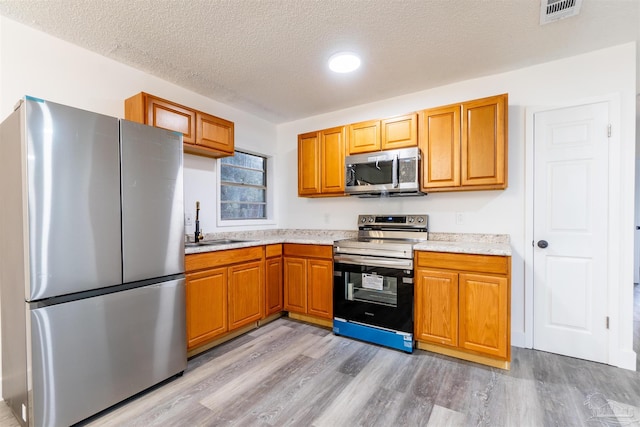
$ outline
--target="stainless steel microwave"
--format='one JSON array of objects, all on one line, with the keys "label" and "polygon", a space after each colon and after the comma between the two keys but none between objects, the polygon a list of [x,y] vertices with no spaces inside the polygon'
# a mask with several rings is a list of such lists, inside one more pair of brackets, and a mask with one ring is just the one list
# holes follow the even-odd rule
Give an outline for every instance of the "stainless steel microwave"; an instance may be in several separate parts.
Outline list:
[{"label": "stainless steel microwave", "polygon": [[367,197],[385,196],[424,195],[420,191],[419,177],[420,151],[418,147],[401,149],[345,156],[345,193]]}]

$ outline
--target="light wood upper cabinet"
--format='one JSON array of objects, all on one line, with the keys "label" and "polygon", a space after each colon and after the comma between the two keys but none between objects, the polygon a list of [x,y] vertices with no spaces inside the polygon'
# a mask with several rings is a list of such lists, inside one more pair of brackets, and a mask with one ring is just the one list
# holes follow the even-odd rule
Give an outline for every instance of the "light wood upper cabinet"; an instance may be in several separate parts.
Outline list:
[{"label": "light wood upper cabinet", "polygon": [[[196,115],[195,111],[183,107],[165,100],[150,96],[145,97],[146,105],[146,110],[141,113],[146,116],[146,124],[156,127],[178,132],[183,134],[183,142],[192,144],[195,143]],[[129,117],[124,117],[130,120]]]},{"label": "light wood upper cabinet", "polygon": [[345,127],[337,127],[320,131],[298,135],[298,195],[303,196],[340,196],[344,194]]},{"label": "light wood upper cabinet", "polygon": [[[507,367],[510,360],[510,270],[511,258],[506,256],[473,255],[419,251],[416,255],[415,322],[414,331],[420,348],[440,352],[499,367]],[[420,342],[426,343],[428,347],[421,347]]]},{"label": "light wood upper cabinet", "polygon": [[320,151],[319,136],[317,132],[302,134],[298,136],[298,194],[302,196],[317,195],[320,191]]},{"label": "light wood upper cabinet", "polygon": [[372,120],[348,125],[348,154],[355,154],[371,152],[380,150],[381,144],[381,122],[378,120]]},{"label": "light wood upper cabinet", "polygon": [[419,146],[423,157],[420,169],[421,192],[434,192],[505,189],[507,185],[508,171],[508,94],[504,94],[425,110],[420,112],[381,120],[370,120],[330,129],[298,135],[298,195],[306,197],[333,196],[344,195],[345,155],[366,153]]},{"label": "light wood upper cabinet", "polygon": [[410,147],[414,147],[418,145],[418,125],[417,114],[414,113],[406,115],[382,120],[372,120],[348,125],[348,154],[355,154],[373,152],[383,150],[397,149]]},{"label": "light wood upper cabinet", "polygon": [[506,159],[507,149],[507,94],[468,102],[462,104],[461,173],[461,186],[494,186],[498,188],[506,188],[507,180],[507,163]]},{"label": "light wood upper cabinet", "polygon": [[410,147],[414,147],[418,145],[418,129],[417,114],[413,113],[412,114],[381,120],[381,126],[382,130],[381,137],[381,149],[384,150],[405,148]]},{"label": "light wood upper cabinet", "polygon": [[320,141],[321,157],[320,161],[321,181],[321,194],[344,194],[345,186],[345,181],[344,177],[345,171],[345,127],[334,128],[320,131]]},{"label": "light wood upper cabinet", "polygon": [[208,148],[221,153],[225,153],[230,156],[234,154],[234,123],[205,113],[197,112],[196,117],[196,145]]},{"label": "light wood upper cabinet", "polygon": [[460,142],[460,122],[461,105],[454,105],[425,110],[420,113],[420,142],[422,154],[422,189],[427,191],[433,188],[444,187],[456,187],[460,185],[460,153],[461,149]]},{"label": "light wood upper cabinet", "polygon": [[425,192],[503,189],[507,187],[507,148],[508,128],[507,124],[508,102],[508,95],[505,94],[458,104],[425,110],[419,113],[419,145],[423,154],[421,190]]},{"label": "light wood upper cabinet", "polygon": [[216,158],[230,156],[234,154],[234,123],[188,107],[142,92],[125,100],[125,118],[132,121],[182,133],[185,152],[193,154]]}]

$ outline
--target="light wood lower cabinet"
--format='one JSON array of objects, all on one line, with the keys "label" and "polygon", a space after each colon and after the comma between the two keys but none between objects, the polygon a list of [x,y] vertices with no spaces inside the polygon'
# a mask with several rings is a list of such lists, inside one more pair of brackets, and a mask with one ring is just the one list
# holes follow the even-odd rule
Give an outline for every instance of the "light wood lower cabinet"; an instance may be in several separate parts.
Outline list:
[{"label": "light wood lower cabinet", "polygon": [[267,245],[265,249],[265,254],[266,258],[265,265],[265,299],[266,305],[265,310],[265,317],[283,311],[283,273],[282,244],[276,244],[274,245]]},{"label": "light wood lower cabinet", "polygon": [[291,315],[292,313],[302,315],[302,319],[328,326],[330,325],[333,318],[333,272],[332,247],[323,245],[284,244],[284,309]]},{"label": "light wood lower cabinet", "polygon": [[415,338],[422,341],[431,342],[444,345],[457,346],[458,342],[458,273],[425,269],[418,269],[416,273],[415,300]]},{"label": "light wood lower cabinet", "polygon": [[263,295],[264,291],[263,280],[263,261],[255,261],[253,262],[232,266],[228,268],[228,303],[229,329],[232,330],[259,320],[263,317],[264,309]]},{"label": "light wood lower cabinet", "polygon": [[316,316],[328,319],[333,319],[332,303],[333,287],[333,265],[332,260],[309,259],[307,262],[308,275],[307,276],[307,313]]},{"label": "light wood lower cabinet", "polygon": [[189,351],[224,336],[233,331],[256,322],[264,317],[265,310],[264,295],[264,246],[218,251],[187,255],[185,259],[186,279],[187,345]]},{"label": "light wood lower cabinet", "polygon": [[459,273],[459,347],[479,353],[506,359],[510,353],[510,340],[508,335],[509,327],[508,305],[509,289],[507,277],[485,274]]},{"label": "light wood lower cabinet", "polygon": [[306,269],[307,263],[307,259],[289,256],[284,257],[284,309],[290,312],[307,313],[307,274]]},{"label": "light wood lower cabinet", "polygon": [[187,329],[188,349],[194,348],[215,338],[227,332],[228,328],[227,309],[227,268],[215,268],[187,275],[186,296]]},{"label": "light wood lower cabinet", "polygon": [[442,353],[490,365],[508,369],[510,360],[510,257],[430,252],[416,252],[415,313],[415,335],[419,348]]}]

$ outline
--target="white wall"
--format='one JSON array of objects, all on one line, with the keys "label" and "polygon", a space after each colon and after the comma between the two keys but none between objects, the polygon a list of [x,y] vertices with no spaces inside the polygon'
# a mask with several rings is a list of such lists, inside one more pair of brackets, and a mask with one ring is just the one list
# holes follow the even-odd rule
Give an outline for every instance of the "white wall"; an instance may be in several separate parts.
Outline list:
[{"label": "white wall", "polygon": [[[292,122],[278,126],[278,152],[282,162],[296,164],[297,134],[369,119],[389,117],[426,108],[454,103],[504,93],[509,93],[509,187],[503,191],[491,191],[430,194],[422,198],[389,199],[325,198],[313,199],[297,197],[297,170],[291,167],[278,176],[279,204],[285,206],[280,217],[281,226],[289,228],[323,228],[354,229],[357,213],[426,213],[430,215],[430,230],[436,232],[509,233],[512,243],[512,339],[513,345],[524,346],[527,335],[531,334],[530,325],[525,325],[524,274],[525,250],[525,114],[526,107],[563,105],[589,98],[615,93],[621,96],[621,152],[618,182],[613,184],[620,192],[611,199],[620,199],[619,204],[611,207],[614,219],[611,232],[617,234],[621,250],[619,264],[610,267],[621,272],[621,283],[630,284],[620,290],[628,300],[631,296],[633,245],[632,239],[635,121],[636,44],[632,43],[497,75],[471,80]],[[631,320],[621,331],[621,347],[631,348],[632,314],[626,304],[620,303],[621,318]],[[455,212],[463,212],[464,224],[455,223]]]}]

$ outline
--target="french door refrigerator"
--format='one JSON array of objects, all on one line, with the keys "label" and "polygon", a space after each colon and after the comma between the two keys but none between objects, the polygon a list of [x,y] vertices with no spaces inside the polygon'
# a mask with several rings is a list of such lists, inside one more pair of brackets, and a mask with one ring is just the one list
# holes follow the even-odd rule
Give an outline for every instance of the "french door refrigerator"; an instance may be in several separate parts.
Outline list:
[{"label": "french door refrigerator", "polygon": [[184,371],[186,363],[182,138],[179,134],[26,96],[0,127],[0,281],[3,396],[23,426],[68,426],[87,418],[147,388]]}]

